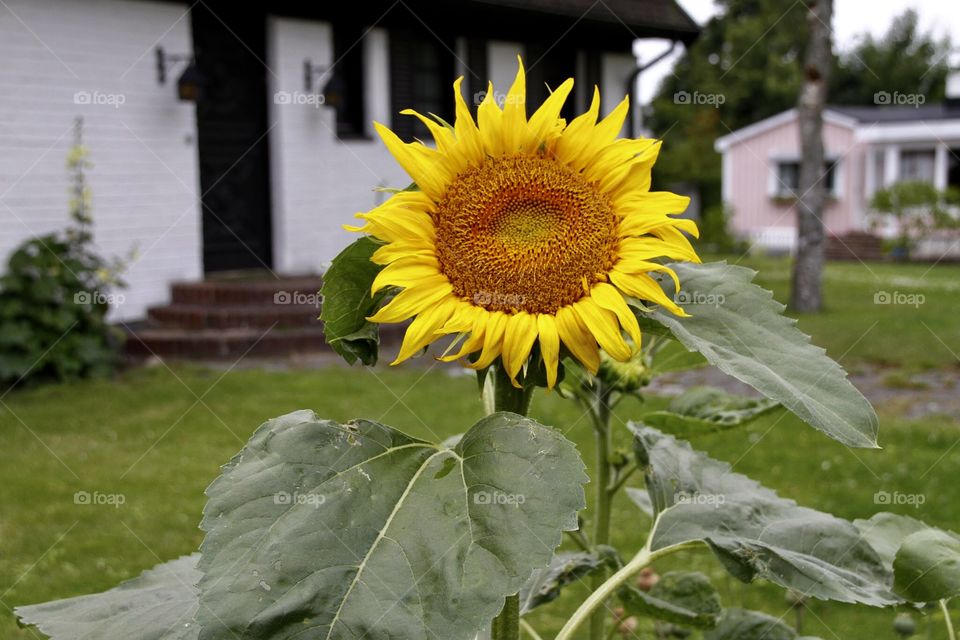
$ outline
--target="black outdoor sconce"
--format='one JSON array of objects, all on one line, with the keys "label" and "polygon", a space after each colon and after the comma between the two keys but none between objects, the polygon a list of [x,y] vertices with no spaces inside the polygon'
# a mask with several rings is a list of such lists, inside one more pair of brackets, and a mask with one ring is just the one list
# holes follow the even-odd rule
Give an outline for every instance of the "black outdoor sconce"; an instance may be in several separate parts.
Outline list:
[{"label": "black outdoor sconce", "polygon": [[177,90],[178,98],[183,101],[197,101],[201,94],[202,89],[205,83],[205,78],[197,66],[193,54],[167,54],[162,47],[158,46],[155,51],[158,83],[162,85],[166,83],[168,69],[179,63],[186,62],[187,64],[183,72],[177,80]]},{"label": "black outdoor sconce", "polygon": [[[341,106],[344,87],[344,82],[339,72],[335,69],[323,85],[319,87],[319,92],[323,97],[323,104],[337,109]],[[314,65],[310,59],[304,59],[304,92],[312,95],[315,91],[314,87],[316,79],[321,78],[330,72],[328,66]]]},{"label": "black outdoor sconce", "polygon": [[316,65],[308,58],[304,60],[303,68],[304,80],[304,92],[309,94],[313,92],[315,78],[321,77],[327,71],[327,67],[323,65]]}]

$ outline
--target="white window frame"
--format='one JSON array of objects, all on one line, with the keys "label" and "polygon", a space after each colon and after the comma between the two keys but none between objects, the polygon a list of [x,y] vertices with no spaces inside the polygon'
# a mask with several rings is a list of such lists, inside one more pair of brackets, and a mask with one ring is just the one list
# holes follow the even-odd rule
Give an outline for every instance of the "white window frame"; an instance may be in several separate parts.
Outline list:
[{"label": "white window frame", "polygon": [[[801,161],[800,157],[796,155],[779,155],[771,155],[768,159],[768,183],[767,187],[768,195],[771,199],[791,199],[796,197],[800,194],[783,192],[785,188],[780,178],[780,164],[795,163],[799,165]],[[843,157],[827,154],[824,161],[828,164],[834,165],[833,171],[834,175],[833,185],[827,194],[830,199],[837,200],[842,199],[843,191],[843,182],[845,178],[845,163]]]}]

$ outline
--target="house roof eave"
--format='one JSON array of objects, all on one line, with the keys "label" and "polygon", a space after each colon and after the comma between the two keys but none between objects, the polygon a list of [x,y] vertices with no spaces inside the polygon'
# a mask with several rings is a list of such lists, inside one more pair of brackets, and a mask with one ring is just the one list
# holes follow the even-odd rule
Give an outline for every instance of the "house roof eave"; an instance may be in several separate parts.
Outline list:
[{"label": "house roof eave", "polygon": [[[719,153],[723,153],[732,146],[780,126],[784,125],[797,117],[797,108],[791,108],[725,135],[715,140],[714,149]],[[852,129],[856,129],[858,124],[857,120],[826,107],[823,112],[823,118],[825,122]]]}]

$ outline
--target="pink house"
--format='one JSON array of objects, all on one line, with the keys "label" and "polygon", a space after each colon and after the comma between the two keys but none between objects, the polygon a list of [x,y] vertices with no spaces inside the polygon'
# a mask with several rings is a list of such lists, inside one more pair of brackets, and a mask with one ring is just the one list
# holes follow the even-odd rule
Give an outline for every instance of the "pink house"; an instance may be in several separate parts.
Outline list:
[{"label": "pink house", "polygon": [[[940,188],[960,186],[960,79],[951,78],[948,103],[933,105],[904,105],[906,94],[878,92],[877,104],[898,106],[855,107],[829,107],[825,110],[823,134],[826,160],[822,179],[830,196],[822,220],[829,235],[839,236],[871,230],[882,236],[890,235],[895,231],[871,214],[868,204],[876,191],[901,180],[926,180]],[[729,222],[731,231],[760,249],[771,251],[792,251],[796,244],[795,205],[799,168],[799,135],[796,109],[791,109],[716,139],[715,148],[722,156],[722,198],[731,211]],[[932,246],[927,248],[936,254],[937,248]]]}]

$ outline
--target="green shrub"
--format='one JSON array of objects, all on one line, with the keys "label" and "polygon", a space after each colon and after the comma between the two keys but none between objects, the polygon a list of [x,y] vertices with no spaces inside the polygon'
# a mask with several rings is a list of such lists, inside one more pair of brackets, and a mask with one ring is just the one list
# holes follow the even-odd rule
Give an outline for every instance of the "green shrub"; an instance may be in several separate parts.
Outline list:
[{"label": "green shrub", "polygon": [[94,251],[89,226],[89,193],[85,184],[84,171],[89,165],[86,152],[80,143],[78,121],[77,140],[66,161],[72,177],[70,212],[73,224],[63,231],[29,239],[19,246],[10,257],[6,271],[0,278],[0,389],[45,380],[60,380],[109,374],[117,363],[122,334],[108,324],[106,318],[110,301],[117,298],[108,291],[123,285],[115,276],[122,264],[107,262]]}]

